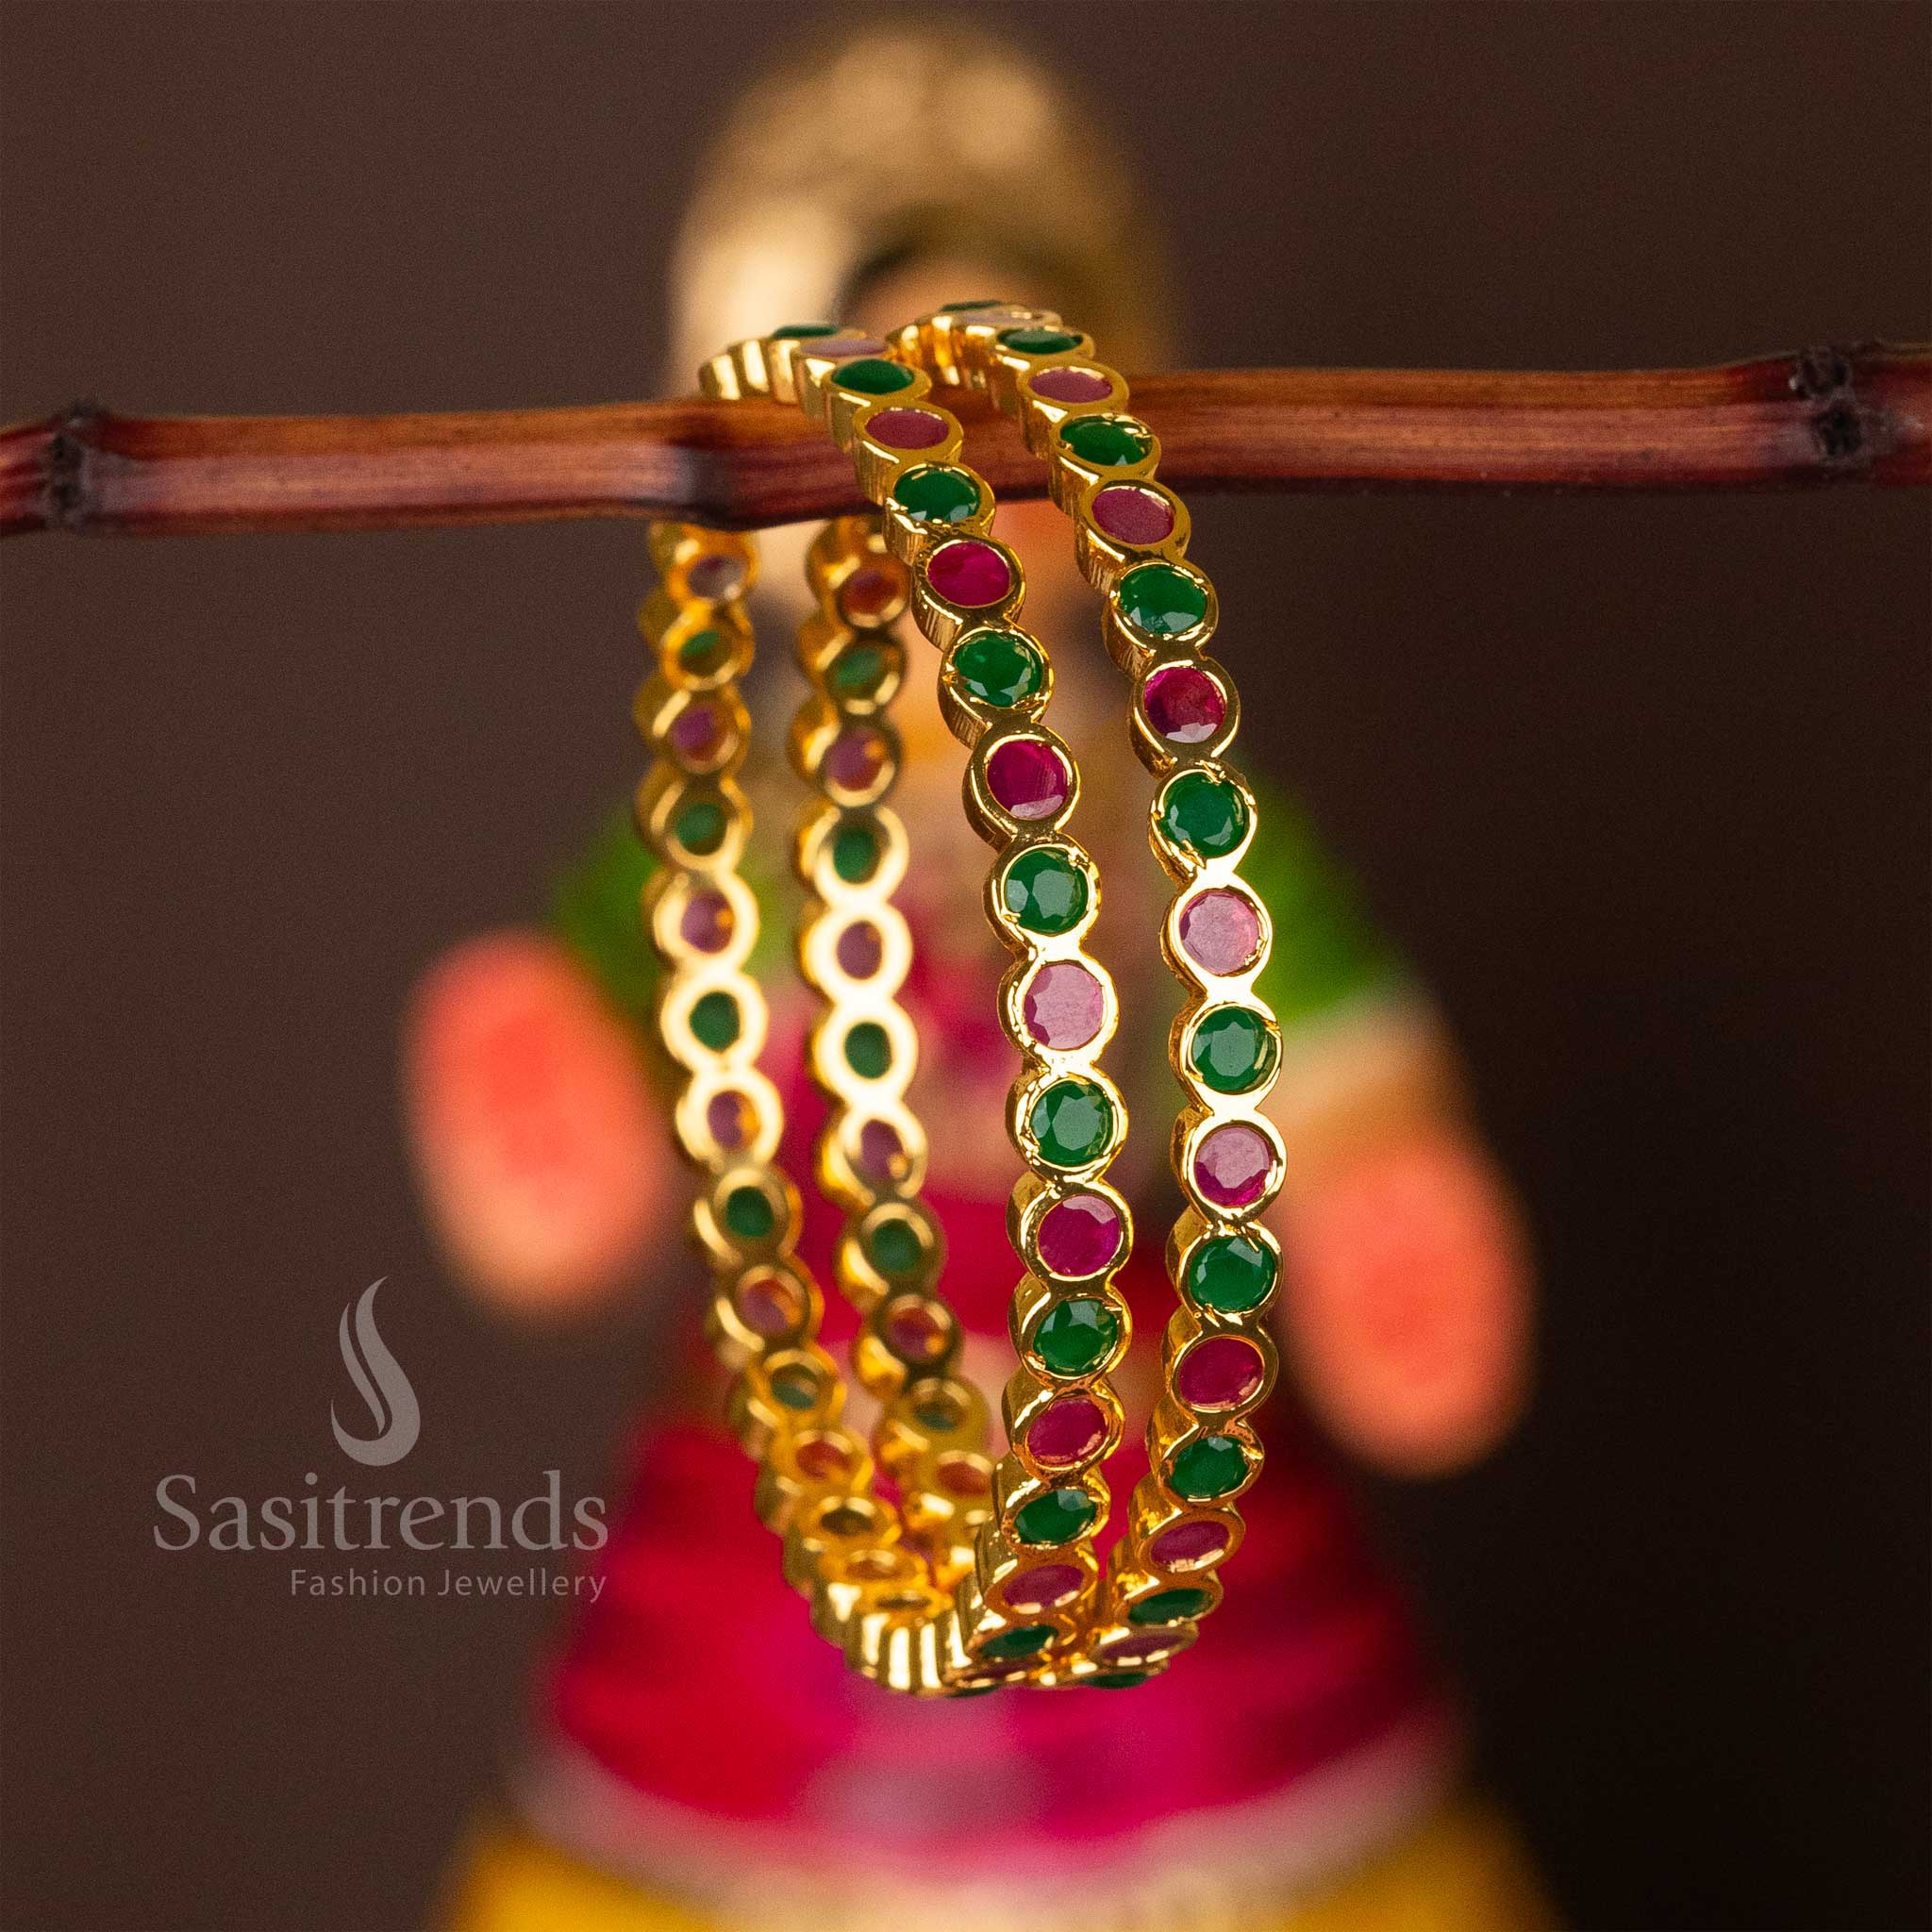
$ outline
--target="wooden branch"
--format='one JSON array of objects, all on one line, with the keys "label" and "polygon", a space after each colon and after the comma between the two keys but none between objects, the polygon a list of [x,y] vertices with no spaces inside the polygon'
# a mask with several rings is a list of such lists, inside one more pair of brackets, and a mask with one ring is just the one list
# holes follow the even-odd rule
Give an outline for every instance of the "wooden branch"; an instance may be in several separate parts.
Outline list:
[{"label": "wooden branch", "polygon": [[[124,418],[89,406],[0,432],[0,535],[42,529],[144,534],[389,527],[599,515],[669,516],[747,528],[861,508],[848,462],[789,408],[689,400],[569,408],[380,417]],[[1520,490],[1651,490],[1789,487],[1840,481],[1924,486],[1932,481],[1932,350],[1869,345],[1697,370],[1584,373],[1308,370],[1179,373],[1135,382],[1135,404],[1163,439],[1163,477],[1190,489],[1435,488]],[[1007,421],[972,419],[971,456],[1004,497],[1040,496],[1044,473]]]}]

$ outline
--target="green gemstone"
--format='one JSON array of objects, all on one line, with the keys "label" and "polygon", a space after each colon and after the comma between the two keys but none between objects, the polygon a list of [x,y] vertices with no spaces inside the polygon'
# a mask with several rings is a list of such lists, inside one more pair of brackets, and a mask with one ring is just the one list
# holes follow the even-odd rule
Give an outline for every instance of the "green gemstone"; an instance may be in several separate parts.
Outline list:
[{"label": "green gemstone", "polygon": [[1257,1086],[1274,1072],[1279,1054],[1278,1042],[1261,1015],[1251,1008],[1227,1007],[1208,1013],[1197,1023],[1190,1054],[1191,1066],[1205,1085],[1221,1093],[1238,1093]]},{"label": "green gemstone", "polygon": [[978,1655],[990,1660],[1004,1661],[1035,1655],[1049,1645],[1057,1633],[1052,1625],[1040,1624],[1016,1627],[1000,1633],[983,1641],[978,1648]]},{"label": "green gemstone", "polygon": [[698,799],[688,804],[676,814],[672,826],[674,837],[684,849],[696,857],[708,857],[717,852],[724,843],[727,825],[726,814],[722,805],[713,800]]},{"label": "green gemstone", "polygon": [[1002,888],[1004,905],[1017,923],[1028,932],[1055,937],[1074,928],[1087,914],[1090,890],[1085,874],[1060,848],[1035,846],[1019,856],[1006,871]]},{"label": "green gemstone", "polygon": [[1022,1542],[1034,1546],[1059,1546],[1086,1534],[1099,1512],[1093,1498],[1079,1489],[1048,1491],[1024,1507],[1014,1517],[1014,1531]]},{"label": "green gemstone", "polygon": [[861,1078],[877,1079],[886,1073],[891,1062],[891,1041],[884,1027],[876,1022],[861,1022],[850,1029],[845,1037],[844,1053],[847,1063]]},{"label": "green gemstone", "polygon": [[1191,1299],[1204,1307],[1229,1313],[1246,1312],[1263,1302],[1274,1288],[1278,1265],[1274,1250],[1253,1235],[1228,1234],[1204,1240],[1193,1248],[1185,1264],[1184,1286]]},{"label": "green gemstone", "polygon": [[1238,849],[1247,833],[1250,819],[1246,801],[1233,783],[1196,769],[1183,773],[1172,781],[1158,801],[1159,825],[1171,842],[1202,858],[1221,858]]},{"label": "green gemstone", "polygon": [[876,871],[880,855],[879,841],[874,827],[862,823],[848,823],[837,830],[832,842],[833,868],[839,877],[847,884],[863,883]]},{"label": "green gemstone", "polygon": [[1139,1601],[1129,1608],[1127,1622],[1139,1625],[1156,1625],[1166,1624],[1199,1616],[1208,1608],[1211,1600],[1210,1592],[1198,1588],[1179,1587],[1160,1591]]},{"label": "green gemstone", "polygon": [[969,521],[980,509],[981,496],[977,483],[965,472],[942,466],[926,466],[909,471],[898,480],[891,492],[893,504],[917,522],[951,525]]},{"label": "green gemstone", "polygon": [[890,667],[889,658],[884,646],[874,643],[857,643],[846,648],[835,658],[826,675],[827,685],[834,694],[847,698],[863,698],[871,695],[883,681]]},{"label": "green gemstone", "polygon": [[834,335],[840,332],[840,325],[823,322],[811,322],[787,325],[772,331],[774,339],[802,340]]},{"label": "green gemstone", "polygon": [[1028,1126],[1046,1164],[1066,1170],[1081,1167],[1100,1158],[1113,1138],[1116,1115],[1111,1100],[1097,1084],[1085,1078],[1070,1077],[1053,1082],[1035,1101],[1028,1116]]},{"label": "green gemstone", "polygon": [[1117,1315],[1103,1301],[1084,1297],[1060,1303],[1042,1319],[1033,1334],[1033,1351],[1054,1374],[1070,1376],[1087,1374],[1108,1355],[1118,1341],[1120,1326]]},{"label": "green gemstone", "polygon": [[776,1225],[776,1211],[768,1194],[758,1186],[746,1185],[735,1189],[726,1196],[724,1206],[724,1221],[728,1231],[745,1241],[758,1241],[767,1239]]},{"label": "green gemstone", "polygon": [[1002,331],[998,339],[1003,345],[1022,353],[1041,355],[1058,353],[1078,347],[1083,340],[1077,333],[1037,326],[1018,326]]},{"label": "green gemstone", "polygon": [[951,666],[959,683],[978,702],[1005,708],[1038,693],[1045,683],[1045,664],[1041,653],[1027,639],[1010,631],[986,630],[971,634],[953,649]]},{"label": "green gemstone", "polygon": [[712,991],[703,995],[692,1007],[690,1024],[692,1032],[702,1045],[714,1052],[722,1052],[739,1038],[741,1024],[738,1003],[731,994],[722,991]]},{"label": "green gemstone", "polygon": [[883,1221],[871,1231],[866,1243],[868,1257],[881,1274],[895,1279],[911,1274],[917,1269],[924,1254],[924,1244],[917,1226],[910,1219],[895,1218]]},{"label": "green gemstone", "polygon": [[707,628],[691,635],[679,646],[678,657],[681,667],[694,675],[710,675],[723,669],[729,658],[732,645],[725,634],[715,628]]},{"label": "green gemstone", "polygon": [[879,357],[861,358],[842,365],[836,372],[835,379],[840,387],[861,394],[881,395],[895,393],[914,382],[914,371],[904,365]]},{"label": "green gemstone", "polygon": [[1187,1501],[1203,1501],[1220,1497],[1240,1487],[1247,1472],[1247,1454],[1239,1441],[1224,1436],[1204,1436],[1188,1444],[1174,1457],[1169,1468],[1169,1481],[1175,1493]]},{"label": "green gemstone", "polygon": [[808,1410],[814,1406],[818,1395],[817,1378],[805,1369],[783,1369],[772,1377],[773,1393],[781,1404],[795,1410]]},{"label": "green gemstone", "polygon": [[1062,425],[1059,434],[1062,444],[1084,461],[1097,467],[1123,467],[1140,462],[1152,452],[1153,439],[1143,425],[1131,418],[1087,417],[1073,419]]},{"label": "green gemstone", "polygon": [[1136,1688],[1149,1681],[1154,1674],[1150,1672],[1128,1671],[1097,1674],[1083,1680],[1088,1687],[1110,1690]]},{"label": "green gemstone", "polygon": [[1204,582],[1191,573],[1165,562],[1150,562],[1136,567],[1121,577],[1115,595],[1121,614],[1142,634],[1155,637],[1176,637],[1191,631],[1204,622],[1208,611],[1208,595]]}]

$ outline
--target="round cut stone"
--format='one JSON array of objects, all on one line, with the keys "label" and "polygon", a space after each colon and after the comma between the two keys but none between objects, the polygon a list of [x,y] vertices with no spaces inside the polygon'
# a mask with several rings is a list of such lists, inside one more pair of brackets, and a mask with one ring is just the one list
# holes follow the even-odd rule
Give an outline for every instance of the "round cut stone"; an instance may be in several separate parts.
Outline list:
[{"label": "round cut stone", "polygon": [[789,1333],[799,1321],[803,1309],[795,1290],[790,1284],[775,1276],[760,1276],[743,1284],[736,1295],[736,1305],[741,1318],[755,1333],[770,1338]]},{"label": "round cut stone", "polygon": [[1221,1554],[1230,1542],[1230,1532],[1225,1524],[1211,1520],[1196,1519],[1175,1524],[1157,1535],[1150,1543],[1148,1553],[1153,1562],[1163,1568],[1186,1568],[1201,1563]]},{"label": "round cut stone", "polygon": [[886,771],[890,749],[884,735],[872,725],[853,725],[839,733],[825,751],[822,770],[825,781],[841,792],[862,795],[870,792]]},{"label": "round cut stone", "polygon": [[961,539],[941,545],[927,559],[924,567],[928,582],[936,595],[959,608],[976,608],[995,605],[1008,595],[1013,583],[1011,567],[1003,552],[991,543],[975,539]]},{"label": "round cut stone", "polygon": [[1148,562],[1125,573],[1117,585],[1116,599],[1124,618],[1137,629],[1148,637],[1178,637],[1195,628],[1206,620],[1208,602],[1205,583],[1191,573],[1166,562]]},{"label": "round cut stone", "polygon": [[808,1439],[798,1443],[793,1452],[794,1459],[800,1471],[811,1480],[823,1482],[833,1481],[849,1474],[853,1466],[852,1454],[839,1441],[821,1437]]},{"label": "round cut stone", "polygon": [[1157,1662],[1174,1647],[1176,1635],[1171,1630],[1142,1632],[1116,1639],[1107,1643],[1100,1654],[1100,1659],[1110,1665],[1129,1667],[1123,1671],[1091,1678],[1087,1682],[1102,1688],[1124,1688],[1145,1681],[1145,1676],[1130,1667]]},{"label": "round cut stone", "polygon": [[1142,461],[1152,452],[1153,439],[1143,425],[1130,417],[1084,417],[1062,424],[1059,433],[1061,443],[1084,462],[1098,468],[1123,467]]},{"label": "round cut stone", "polygon": [[877,834],[870,824],[855,821],[841,826],[834,836],[832,843],[833,867],[839,877],[849,885],[862,883],[874,874],[879,860],[880,851]]},{"label": "round cut stone", "polygon": [[1112,1690],[1125,1690],[1139,1687],[1151,1680],[1152,1672],[1137,1670],[1119,1670],[1096,1674],[1081,1680],[1085,1687]]},{"label": "round cut stone", "polygon": [[[841,388],[854,392],[870,395],[892,394],[911,385],[915,379],[915,372],[908,366],[874,354],[844,364],[835,374],[834,379]],[[829,350],[822,348],[814,353],[824,354]]]},{"label": "round cut stone", "polygon": [[1233,1438],[1207,1435],[1188,1444],[1175,1455],[1169,1467],[1170,1483],[1176,1494],[1189,1501],[1206,1501],[1224,1495],[1240,1487],[1247,1473],[1247,1454],[1241,1443]]},{"label": "round cut stone", "polygon": [[1023,1001],[1023,1015],[1031,1039],[1053,1051],[1071,1051],[1084,1046],[1099,1034],[1105,1014],[1105,993],[1099,979],[1089,969],[1075,961],[1053,961],[1042,966],[1028,984]]},{"label": "round cut stone", "polygon": [[1061,1169],[1075,1169],[1098,1159],[1105,1154],[1115,1133],[1115,1108],[1106,1091],[1096,1083],[1086,1078],[1071,1077],[1054,1081],[1035,1100],[1028,1113],[1028,1126],[1044,1163]]},{"label": "round cut stone", "polygon": [[1209,974],[1225,975],[1244,972],[1252,965],[1260,948],[1261,922],[1257,909],[1245,894],[1232,889],[1216,888],[1196,895],[1184,907],[1178,924],[1179,939],[1189,958]]},{"label": "round cut stone", "polygon": [[864,434],[886,448],[908,451],[930,448],[943,441],[948,432],[948,420],[934,411],[911,407],[898,407],[875,410],[864,423]]},{"label": "round cut stone", "polygon": [[757,1120],[755,1109],[746,1096],[737,1091],[725,1091],[714,1095],[708,1104],[706,1116],[708,1132],[721,1148],[734,1151],[747,1144],[756,1133]]},{"label": "round cut stone", "polygon": [[1211,1237],[1197,1243],[1190,1252],[1183,1272],[1183,1285],[1191,1301],[1224,1313],[1243,1313],[1260,1305],[1273,1291],[1279,1268],[1274,1252],[1267,1243],[1252,1234],[1234,1233]]},{"label": "round cut stone", "polygon": [[980,491],[973,477],[961,470],[931,465],[908,471],[896,481],[891,491],[892,502],[913,521],[930,524],[956,524],[970,520],[980,509]]},{"label": "round cut stone", "polygon": [[1193,665],[1171,665],[1157,671],[1143,685],[1142,708],[1151,728],[1165,741],[1179,744],[1193,744],[1210,741],[1221,729],[1228,713],[1225,696],[1219,685],[1208,674]]},{"label": "round cut stone", "polygon": [[954,648],[950,664],[959,684],[979,702],[1003,708],[1010,708],[1038,693],[1045,685],[1045,662],[1036,646],[1015,632],[983,629],[965,638]]},{"label": "round cut stone", "polygon": [[702,891],[691,894],[682,909],[679,920],[679,932],[683,942],[701,953],[713,954],[723,951],[729,942],[735,928],[735,919],[729,901],[721,892]]},{"label": "round cut stone", "polygon": [[1041,1262],[1054,1275],[1075,1280],[1097,1273],[1113,1261],[1120,1249],[1123,1232],[1121,1216],[1111,1202],[1098,1194],[1074,1194],[1054,1206],[1041,1220],[1036,1241]]},{"label": "round cut stone", "polygon": [[911,1169],[901,1135],[889,1122],[871,1118],[862,1124],[858,1137],[856,1164],[862,1177],[874,1185],[900,1182]]},{"label": "round cut stone", "polygon": [[1079,347],[1083,338],[1076,333],[1037,325],[1023,325],[1002,330],[998,339],[1003,346],[1020,353],[1033,355],[1058,354]]},{"label": "round cut stone", "polygon": [[1034,394],[1066,405],[1087,404],[1103,400],[1111,395],[1114,386],[1108,377],[1093,370],[1061,365],[1035,372],[1027,380]]},{"label": "round cut stone", "polygon": [[740,595],[744,587],[747,574],[744,559],[733,554],[714,553],[695,558],[686,569],[686,584],[692,596],[708,601],[724,601]]},{"label": "round cut stone", "polygon": [[1033,1351],[1052,1373],[1065,1377],[1089,1374],[1109,1355],[1120,1338],[1120,1318],[1102,1301],[1083,1296],[1058,1305],[1038,1324],[1033,1336]]},{"label": "round cut stone", "polygon": [[879,970],[883,957],[883,941],[878,927],[861,919],[845,927],[838,936],[835,951],[840,969],[856,980],[869,979]]},{"label": "round cut stone", "polygon": [[726,815],[722,805],[711,799],[698,798],[685,805],[675,816],[672,830],[678,843],[694,856],[707,858],[716,853],[724,844],[727,824]]},{"label": "round cut stone", "polygon": [[1057,936],[1071,930],[1086,916],[1089,907],[1089,888],[1086,874],[1064,851],[1055,847],[1034,847],[1021,854],[1008,868],[1002,883],[1003,903],[1018,924],[1027,931],[1045,936]]},{"label": "round cut stone", "polygon": [[722,1052],[738,1039],[741,1029],[739,1004],[729,992],[715,991],[702,995],[693,1005],[690,1017],[691,1031],[701,1044],[714,1052]]},{"label": "round cut stone", "polygon": [[948,1331],[942,1320],[924,1305],[914,1303],[894,1311],[887,1317],[884,1325],[887,1343],[902,1360],[918,1365],[929,1363],[943,1352]]},{"label": "round cut stone", "polygon": [[776,1224],[776,1210],[771,1198],[761,1187],[746,1184],[733,1189],[726,1196],[724,1205],[724,1221],[728,1231],[741,1240],[759,1242],[769,1238]]},{"label": "round cut stone", "polygon": [[1169,1624],[1199,1616],[1208,1608],[1213,1599],[1211,1591],[1196,1587],[1180,1586],[1158,1591],[1135,1603],[1127,1612],[1127,1622],[1143,1626]]},{"label": "round cut stone", "polygon": [[714,627],[708,627],[692,634],[679,646],[678,658],[681,668],[695,676],[710,676],[724,668],[731,657],[731,643],[725,633]]},{"label": "round cut stone", "polygon": [[1072,1541],[1088,1532],[1098,1513],[1097,1504],[1086,1491],[1077,1489],[1051,1490],[1034,1499],[1014,1514],[1014,1531],[1022,1542],[1039,1547],[1057,1546]]},{"label": "round cut stone", "polygon": [[1229,1409],[1249,1401],[1262,1386],[1266,1370],[1259,1352],[1253,1343],[1238,1336],[1210,1336],[1196,1342],[1185,1355],[1175,1369],[1175,1390],[1181,1400],[1196,1409]]},{"label": "round cut stone", "polygon": [[862,699],[871,696],[884,680],[890,662],[886,649],[878,643],[861,642],[846,647],[832,663],[826,675],[827,687],[837,695],[850,699]]},{"label": "round cut stone", "polygon": [[1244,797],[1233,784],[1204,770],[1184,771],[1170,782],[1158,804],[1160,827],[1173,843],[1204,858],[1221,858],[1237,850],[1248,833],[1249,812]]},{"label": "round cut stone", "polygon": [[1013,819],[1027,822],[1053,817],[1065,807],[1071,787],[1066,762],[1054,747],[1036,740],[1013,738],[997,744],[987,759],[985,769],[988,789],[994,801]]},{"label": "round cut stone", "polygon": [[847,622],[859,625],[875,623],[891,614],[907,594],[908,581],[903,566],[894,559],[876,559],[859,565],[841,581],[837,593],[838,607]]},{"label": "round cut stone", "polygon": [[725,714],[720,706],[707,702],[686,705],[673,719],[667,734],[673,746],[684,761],[692,765],[706,765],[716,759],[727,742],[728,725]]},{"label": "round cut stone", "polygon": [[1018,1574],[1007,1580],[1001,1591],[1009,1607],[1022,1612],[1050,1609],[1078,1593],[1084,1582],[1083,1571],[1072,1564],[1041,1564]]},{"label": "round cut stone", "polygon": [[807,322],[782,325],[772,332],[774,340],[801,340],[837,336],[841,325],[828,322]]},{"label": "round cut stone", "polygon": [[894,1217],[882,1220],[873,1227],[866,1241],[867,1256],[881,1274],[896,1278],[911,1274],[918,1266],[924,1252],[924,1246],[918,1227],[909,1218]]},{"label": "round cut stone", "polygon": [[806,353],[811,356],[838,359],[853,357],[883,357],[890,346],[882,340],[873,336],[855,333],[841,333],[834,328],[808,341]]},{"label": "round cut stone", "polygon": [[852,1026],[845,1036],[844,1054],[848,1066],[862,1078],[874,1079],[882,1077],[891,1066],[891,1057],[890,1039],[884,1027],[875,1022],[865,1021]]},{"label": "round cut stone", "polygon": [[1266,1138],[1255,1127],[1237,1121],[1211,1130],[1198,1144],[1194,1163],[1194,1182],[1203,1198],[1221,1208],[1245,1208],[1259,1200],[1267,1191],[1274,1165],[1274,1151]]},{"label": "round cut stone", "polygon": [[1078,1462],[1095,1453],[1105,1442],[1107,1428],[1104,1413],[1092,1400],[1083,1395],[1068,1395],[1049,1405],[1035,1418],[1026,1437],[1027,1446],[1036,1459],[1044,1464],[1061,1465]]},{"label": "round cut stone", "polygon": [[1050,1644],[1056,1633],[1051,1624],[1019,1626],[1000,1632],[983,1641],[978,1647],[978,1656],[994,1661],[1004,1661],[1035,1656]]},{"label": "round cut stone", "polygon": [[1205,1085],[1219,1093],[1245,1092],[1263,1083],[1274,1072],[1279,1058],[1279,1043],[1259,1013],[1249,1008],[1228,1007],[1209,1010],[1196,1022],[1189,1055],[1191,1067]]},{"label": "round cut stone", "polygon": [[1141,546],[1163,542],[1173,532],[1175,521],[1173,504],[1162,491],[1135,485],[1114,485],[1096,492],[1090,505],[1093,522],[1106,534],[1125,544]]}]

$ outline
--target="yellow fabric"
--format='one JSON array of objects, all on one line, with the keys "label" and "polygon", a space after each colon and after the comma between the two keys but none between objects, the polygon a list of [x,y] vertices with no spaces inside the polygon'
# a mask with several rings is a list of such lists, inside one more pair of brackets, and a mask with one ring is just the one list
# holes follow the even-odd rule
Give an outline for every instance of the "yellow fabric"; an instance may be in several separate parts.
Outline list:
[{"label": "yellow fabric", "polygon": [[[1554,1923],[1511,1829],[1491,1808],[1465,1802],[1447,1807],[1400,1842],[1328,1889],[1282,1907],[1258,1901],[1226,1924],[1226,1932],[1542,1932]],[[750,1932],[747,1928],[637,1890],[509,1827],[498,1825],[478,1836],[441,1922],[442,1932]],[[1149,1917],[1144,1909],[1127,1914],[1136,1932],[1193,1932],[1176,1920]],[[1088,1922],[1088,1932],[1102,1932],[1098,1914]]]}]

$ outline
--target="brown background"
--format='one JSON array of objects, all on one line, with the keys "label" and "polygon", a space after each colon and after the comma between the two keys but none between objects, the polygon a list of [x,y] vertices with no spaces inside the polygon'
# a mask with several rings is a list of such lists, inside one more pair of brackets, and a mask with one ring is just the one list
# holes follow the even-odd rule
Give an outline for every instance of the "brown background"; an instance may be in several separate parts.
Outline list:
[{"label": "brown background", "polygon": [[[1472,1052],[1488,1122],[1530,1200],[1548,1281],[1541,1404],[1509,1452],[1470,1478],[1377,1499],[1481,1713],[1489,1762],[1575,1923],[1590,1927],[1888,1926],[1925,1923],[1926,503],[1856,492],[1724,500],[1274,499],[1202,506],[1196,546],[1219,576],[1258,756],[1301,785],[1437,986]],[[624,1325],[533,1343],[452,1295],[418,1231],[393,1120],[393,1014],[414,974],[451,938],[538,908],[547,871],[628,783],[638,530],[590,524],[464,533],[9,544],[4,555],[4,1925],[388,1932],[416,1923],[438,1864],[509,1732],[541,1608],[291,1604],[277,1558],[154,1550],[154,1483],[185,1469],[208,1497],[335,1482],[336,1312],[373,1277],[426,1413],[407,1489],[518,1494],[546,1466],[592,1490],[636,1372]],[[1903,6],[1387,5],[1002,9],[1115,105],[1179,225],[1195,361],[1588,366],[1688,362],[1927,327],[1925,9]],[[700,138],[760,42],[813,8],[554,5],[5,5],[5,415],[93,395],[130,410],[377,410],[605,400],[648,390],[662,352],[661,263]]]}]

